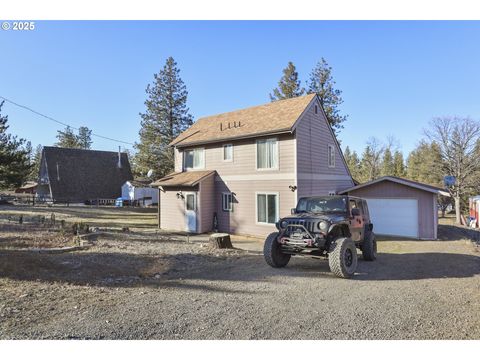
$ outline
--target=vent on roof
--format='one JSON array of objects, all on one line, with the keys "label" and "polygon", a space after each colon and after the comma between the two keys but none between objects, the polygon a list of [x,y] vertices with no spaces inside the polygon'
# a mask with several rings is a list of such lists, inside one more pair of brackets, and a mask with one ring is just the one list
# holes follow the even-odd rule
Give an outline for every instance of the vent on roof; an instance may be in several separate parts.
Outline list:
[{"label": "vent on roof", "polygon": [[241,122],[239,121],[233,121],[233,124],[232,122],[228,122],[224,125],[223,123],[220,123],[220,131],[228,130],[231,129],[240,128],[241,126]]},{"label": "vent on roof", "polygon": [[315,114],[318,114],[318,107],[319,106],[315,105]]}]

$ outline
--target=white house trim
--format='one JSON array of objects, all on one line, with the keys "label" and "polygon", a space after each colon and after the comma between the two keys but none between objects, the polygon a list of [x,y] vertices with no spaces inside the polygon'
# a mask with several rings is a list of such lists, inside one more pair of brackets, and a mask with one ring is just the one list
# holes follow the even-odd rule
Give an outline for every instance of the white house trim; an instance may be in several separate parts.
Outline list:
[{"label": "white house trim", "polygon": [[266,174],[256,174],[234,175],[228,175],[216,176],[215,181],[244,181],[267,180],[295,180],[295,173],[270,173]]}]

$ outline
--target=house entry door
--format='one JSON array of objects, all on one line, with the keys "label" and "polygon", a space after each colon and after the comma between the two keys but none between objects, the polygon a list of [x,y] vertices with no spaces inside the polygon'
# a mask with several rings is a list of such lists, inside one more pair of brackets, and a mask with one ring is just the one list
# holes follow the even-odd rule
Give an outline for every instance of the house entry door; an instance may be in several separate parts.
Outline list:
[{"label": "house entry door", "polygon": [[191,232],[196,232],[197,226],[197,214],[196,210],[197,206],[196,201],[197,203],[197,198],[196,193],[186,193],[185,196],[185,201],[186,231]]}]

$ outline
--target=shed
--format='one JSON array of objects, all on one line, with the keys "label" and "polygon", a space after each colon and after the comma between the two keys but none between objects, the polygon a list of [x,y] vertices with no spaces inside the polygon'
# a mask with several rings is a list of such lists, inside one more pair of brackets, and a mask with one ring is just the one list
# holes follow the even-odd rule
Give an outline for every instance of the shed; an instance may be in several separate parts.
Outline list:
[{"label": "shed", "polygon": [[130,201],[132,204],[136,204],[140,205],[147,206],[158,203],[158,188],[154,188],[148,185],[150,181],[140,180],[130,180],[125,182],[122,186],[122,199]]},{"label": "shed", "polygon": [[450,196],[446,190],[426,184],[402,178],[390,176],[386,176],[353,187],[342,191],[341,194],[348,194],[366,199],[373,224],[375,233],[384,235],[397,236],[425,239],[437,239],[438,207],[437,200],[438,196]]}]

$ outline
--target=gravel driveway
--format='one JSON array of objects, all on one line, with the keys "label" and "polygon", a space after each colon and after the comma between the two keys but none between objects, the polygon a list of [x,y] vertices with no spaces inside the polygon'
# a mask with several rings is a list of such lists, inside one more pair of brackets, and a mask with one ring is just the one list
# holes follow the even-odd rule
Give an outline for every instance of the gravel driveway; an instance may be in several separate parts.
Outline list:
[{"label": "gravel driveway", "polygon": [[464,241],[380,241],[378,261],[372,263],[359,260],[358,273],[352,281],[332,276],[325,261],[296,258],[284,269],[273,269],[267,266],[260,252],[250,245],[250,250],[212,250],[199,243],[190,244],[175,240],[158,241],[145,235],[115,235],[100,239],[89,251],[60,254],[36,254],[13,250],[0,250],[0,339],[42,338],[121,339],[480,339],[480,256],[471,243]]}]

